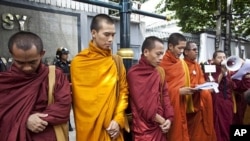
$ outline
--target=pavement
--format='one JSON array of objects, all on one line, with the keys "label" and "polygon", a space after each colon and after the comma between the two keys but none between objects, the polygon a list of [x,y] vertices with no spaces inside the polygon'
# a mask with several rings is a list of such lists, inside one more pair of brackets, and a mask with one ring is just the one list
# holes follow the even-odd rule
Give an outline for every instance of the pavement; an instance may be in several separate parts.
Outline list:
[{"label": "pavement", "polygon": [[[70,121],[73,128],[73,131],[70,131],[69,134],[69,141],[76,141],[76,138],[75,125],[73,113],[73,111],[71,108],[70,117]],[[131,134],[129,134],[125,132],[124,136],[124,140],[127,141],[131,141],[132,139]]]},{"label": "pavement", "polygon": [[71,110],[70,115],[70,122],[73,128],[73,131],[70,131],[69,134],[69,141],[76,141],[76,137],[75,128],[74,118],[73,114],[73,110]]}]

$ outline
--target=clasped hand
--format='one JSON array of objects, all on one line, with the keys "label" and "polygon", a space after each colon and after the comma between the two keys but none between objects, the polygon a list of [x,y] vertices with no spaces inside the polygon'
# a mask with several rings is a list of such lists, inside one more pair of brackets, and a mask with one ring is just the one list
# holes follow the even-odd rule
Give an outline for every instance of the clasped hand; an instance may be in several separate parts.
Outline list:
[{"label": "clasped hand", "polygon": [[112,139],[116,139],[119,135],[120,128],[118,123],[116,121],[112,120],[110,123],[108,128],[106,129],[108,133]]},{"label": "clasped hand", "polygon": [[35,133],[37,133],[41,132],[47,127],[48,123],[48,122],[41,119],[42,117],[46,117],[49,115],[47,114],[36,113],[34,114],[33,114],[29,116],[27,121],[26,126],[29,130]]},{"label": "clasped hand", "polygon": [[171,125],[171,121],[168,119],[166,120],[165,121],[163,124],[159,125],[163,133],[167,133],[169,130]]}]

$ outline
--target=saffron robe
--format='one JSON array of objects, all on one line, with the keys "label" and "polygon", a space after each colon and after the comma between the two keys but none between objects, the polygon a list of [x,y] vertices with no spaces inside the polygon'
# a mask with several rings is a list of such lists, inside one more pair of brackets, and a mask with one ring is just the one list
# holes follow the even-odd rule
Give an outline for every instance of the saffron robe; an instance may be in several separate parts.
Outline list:
[{"label": "saffron robe", "polygon": [[167,50],[160,65],[164,68],[166,75],[166,80],[168,85],[168,89],[170,100],[171,103],[174,109],[174,117],[173,122],[170,129],[168,133],[168,137],[169,141],[189,141],[188,129],[187,128],[186,109],[187,109],[186,102],[186,97],[181,95],[180,96],[179,89],[182,87],[186,86],[185,74],[182,62],[179,58],[177,58],[168,50]]},{"label": "saffron robe", "polygon": [[[104,50],[97,47],[90,40],[89,46],[74,57],[71,63],[71,76],[73,95],[73,107],[75,119],[76,129],[76,137],[77,141],[111,141],[111,138],[106,130],[110,124],[111,120],[115,120],[120,126],[121,130],[120,135],[116,141],[123,141],[122,128],[124,128],[125,122],[125,118],[124,114],[126,109],[128,105],[128,88],[126,78],[126,71],[124,66],[122,65],[120,69],[121,74],[118,77],[118,71],[114,60],[112,59],[111,50]],[[116,93],[117,83],[119,79],[119,94]]]},{"label": "saffron robe", "polygon": [[[230,125],[232,124],[233,118],[233,101],[232,94],[234,89],[236,89],[236,85],[235,84],[232,80],[230,74],[227,74],[227,76],[223,76],[221,81],[220,82],[218,87],[219,91],[218,93],[212,92],[213,105],[214,117],[214,124],[217,140],[218,141],[229,141],[230,139]],[[211,74],[213,75],[212,76],[217,84],[218,82],[218,78],[221,72],[221,66],[217,66],[216,64],[216,72]],[[206,74],[206,78],[208,78],[208,74]]]},{"label": "saffron robe", "polygon": [[[160,75],[158,71],[154,66],[150,65],[143,55],[139,61],[139,64],[134,65],[129,69],[127,77],[129,87],[131,108],[133,119],[132,123],[133,137],[133,141],[166,141],[166,134],[164,134],[159,126],[159,123],[154,122],[156,113],[169,120],[172,121],[173,117],[173,108],[170,103],[169,97],[167,92],[167,88],[166,81],[161,85],[161,80]],[[163,85],[163,89],[162,90],[162,85]]]},{"label": "saffron robe", "polygon": [[[68,122],[71,104],[70,86],[66,77],[60,69],[56,69],[56,81],[54,91],[54,103],[49,105],[48,104],[48,74],[49,70],[47,66],[42,64],[38,67],[37,73],[27,75],[22,72],[13,64],[8,71],[0,73],[0,114],[0,137],[1,141],[56,141],[56,138],[53,126]],[[35,113],[39,113],[48,114],[48,116],[43,118],[42,119],[48,122],[48,125],[44,131],[38,133],[34,133],[27,129],[26,126],[27,120],[30,115]]]},{"label": "saffron robe", "polygon": [[[190,140],[193,141],[216,141],[216,136],[214,128],[213,117],[213,111],[212,98],[211,93],[207,90],[202,90],[198,92],[195,92],[192,96],[193,101],[194,105],[194,112],[192,113],[187,113],[188,128]],[[201,67],[197,62],[184,58],[186,64],[188,65],[190,78],[191,87],[195,87],[197,85],[205,83],[205,77],[202,71]]]}]

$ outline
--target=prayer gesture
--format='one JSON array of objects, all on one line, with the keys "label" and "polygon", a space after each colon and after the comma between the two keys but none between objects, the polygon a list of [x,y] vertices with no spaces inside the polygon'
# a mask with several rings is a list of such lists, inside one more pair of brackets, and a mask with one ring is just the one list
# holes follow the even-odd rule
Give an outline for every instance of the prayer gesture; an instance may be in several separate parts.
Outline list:
[{"label": "prayer gesture", "polygon": [[26,126],[29,130],[35,133],[37,133],[41,132],[45,129],[48,124],[48,122],[41,119],[42,117],[46,117],[49,115],[47,114],[36,113],[34,114],[33,114],[29,116],[27,121]]},{"label": "prayer gesture", "polygon": [[110,122],[110,123],[109,127],[106,129],[108,133],[112,139],[116,139],[119,135],[120,128],[117,122],[113,120]]},{"label": "prayer gesture", "polygon": [[166,119],[164,123],[160,125],[160,127],[163,133],[167,133],[170,128],[171,124],[171,122],[168,118],[167,121]]}]

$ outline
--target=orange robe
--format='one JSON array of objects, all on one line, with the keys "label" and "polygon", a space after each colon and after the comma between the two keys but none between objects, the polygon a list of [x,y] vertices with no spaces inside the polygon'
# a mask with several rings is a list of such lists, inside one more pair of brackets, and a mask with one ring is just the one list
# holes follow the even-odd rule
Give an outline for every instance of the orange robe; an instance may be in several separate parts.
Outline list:
[{"label": "orange robe", "polygon": [[[89,44],[89,48],[87,48],[82,51],[74,57],[71,63],[71,77],[73,93],[73,107],[75,119],[76,127],[76,137],[77,141],[111,141],[109,135],[106,130],[110,124],[111,120],[115,120],[119,124],[120,128],[124,128],[124,112],[127,107],[128,103],[128,88],[126,78],[126,71],[124,66],[121,67],[121,74],[118,80],[118,73],[115,62],[112,58],[111,50],[103,50],[95,46],[91,41]],[[119,82],[120,94],[116,94],[117,82]],[[123,141],[122,131],[119,136],[117,141]]]},{"label": "orange robe", "polygon": [[179,89],[182,87],[186,86],[185,74],[184,70],[183,65],[180,59],[176,58],[172,54],[170,51],[166,51],[166,52],[161,63],[161,65],[164,69],[166,73],[166,80],[169,87],[169,95],[172,106],[173,104],[174,112],[174,118],[169,132],[168,133],[168,140],[171,141],[189,141],[188,129],[187,129],[186,108],[186,100],[185,96],[181,96],[179,93]]},{"label": "orange robe", "polygon": [[[202,90],[202,91],[194,93],[192,96],[194,107],[194,112],[192,113],[187,113],[188,128],[190,140],[193,141],[216,141],[216,135],[214,130],[213,115],[213,111],[212,98],[211,93],[207,90]],[[196,62],[186,59],[184,59],[189,68],[189,72],[191,87],[194,87],[199,84],[205,83],[205,78],[201,68],[199,64]]]}]

